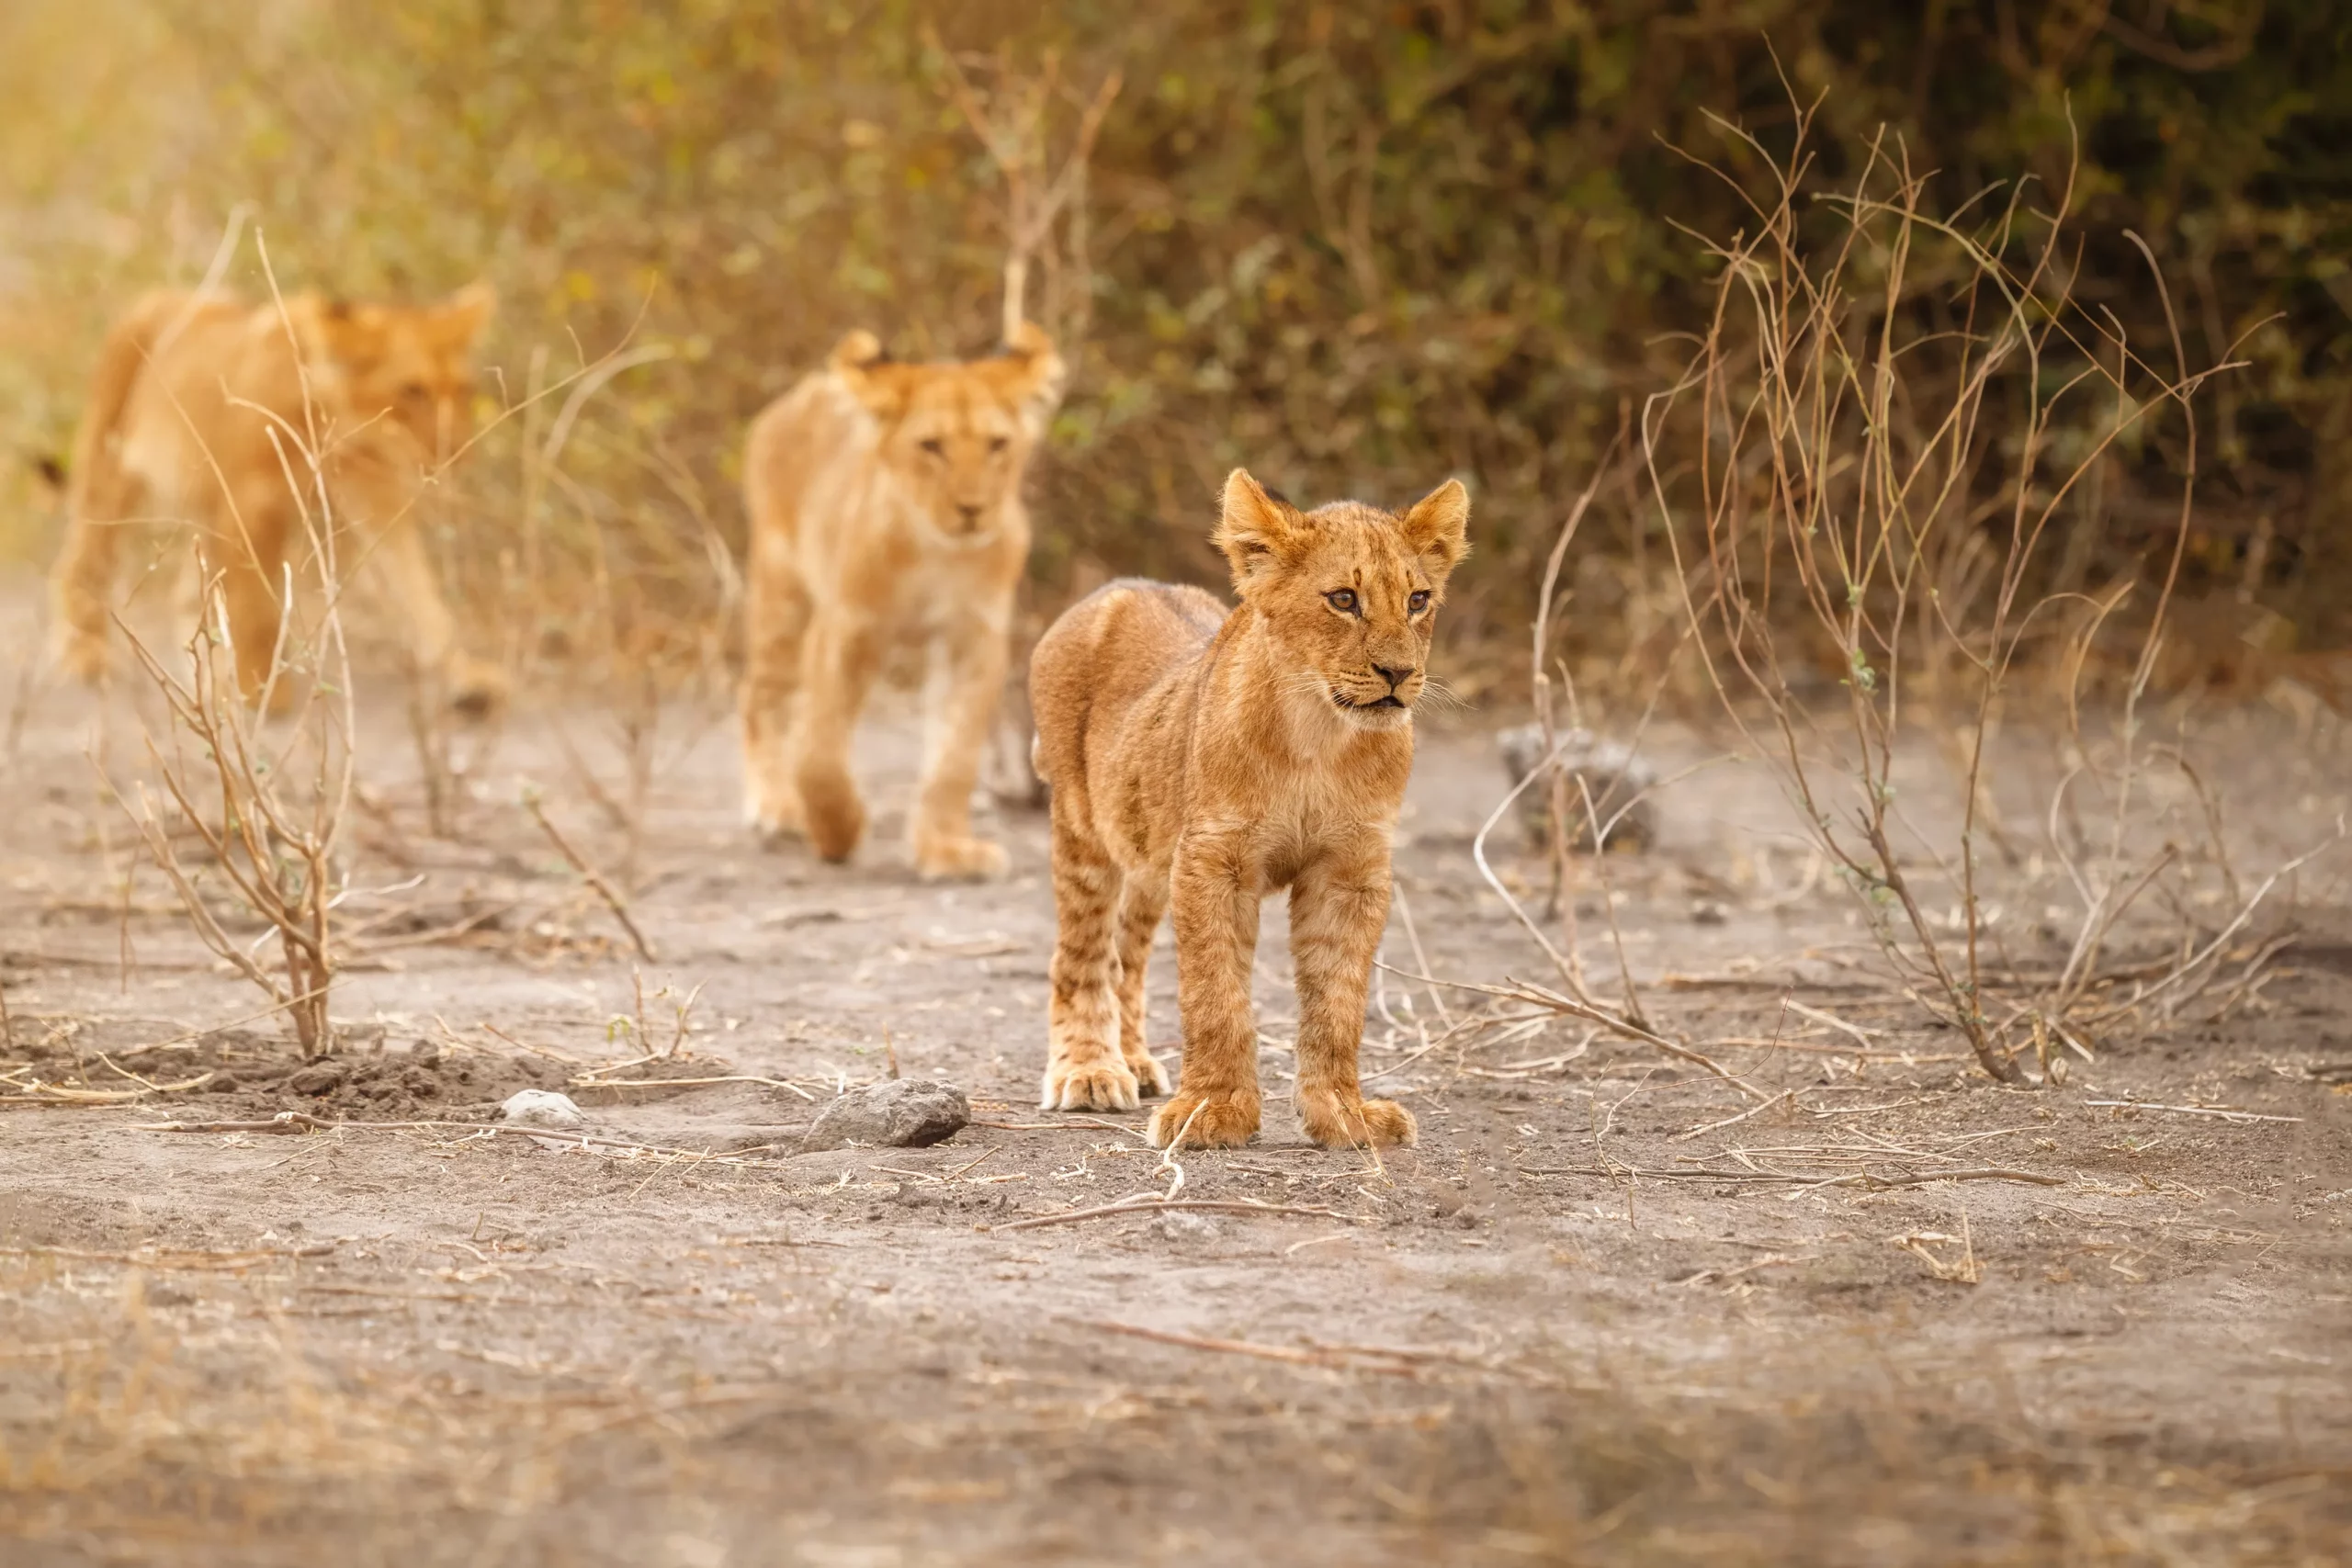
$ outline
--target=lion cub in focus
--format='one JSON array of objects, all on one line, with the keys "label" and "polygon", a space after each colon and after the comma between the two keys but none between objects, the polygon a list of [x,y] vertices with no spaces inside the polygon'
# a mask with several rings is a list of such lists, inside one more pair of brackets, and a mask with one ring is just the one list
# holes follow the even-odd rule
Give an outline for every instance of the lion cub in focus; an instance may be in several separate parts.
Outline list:
[{"label": "lion cub in focus", "polygon": [[1250,979],[1262,898],[1287,887],[1299,1012],[1296,1103],[1306,1133],[1325,1146],[1411,1143],[1416,1124],[1396,1103],[1362,1099],[1357,1063],[1370,972],[1389,908],[1391,837],[1413,759],[1412,717],[1447,577],[1466,552],[1467,493],[1452,479],[1400,516],[1353,502],[1302,512],[1237,469],[1226,484],[1216,541],[1228,560],[1240,605],[1231,612],[1202,590],[1130,580],[1114,581],[1065,612],[1036,647],[1030,671],[1039,772],[1052,785],[1052,867],[1058,923],[1042,1105],[1049,1110],[1128,1109],[1169,1085],[1144,1041],[1145,969],[1158,921],[1172,903],[1183,1040],[1181,1090],[1151,1120],[1155,1145],[1238,1146],[1261,1124]]},{"label": "lion cub in focus", "polygon": [[1024,468],[1061,394],[1065,367],[1046,334],[1028,323],[999,356],[966,363],[905,364],[888,361],[872,333],[852,332],[827,363],[766,408],[752,424],[743,465],[751,532],[745,615],[747,667],[740,691],[749,821],[764,834],[804,833],[823,859],[847,860],[863,836],[866,815],[848,767],[852,731],[875,679],[896,655],[915,654],[929,663],[928,747],[910,832],[914,866],[925,876],[989,876],[1004,871],[1004,851],[970,832],[969,802],[989,727],[1006,679],[1012,612],[1032,536],[1019,491]]}]

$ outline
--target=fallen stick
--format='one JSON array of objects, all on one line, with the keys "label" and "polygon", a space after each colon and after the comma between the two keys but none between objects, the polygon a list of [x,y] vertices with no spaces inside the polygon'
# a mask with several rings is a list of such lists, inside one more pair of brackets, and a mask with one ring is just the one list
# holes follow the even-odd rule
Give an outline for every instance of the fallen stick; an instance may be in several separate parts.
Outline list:
[{"label": "fallen stick", "polygon": [[787,1089],[812,1104],[816,1098],[791,1081],[748,1075],[733,1075],[684,1078],[631,1080],[600,1077],[590,1074],[573,1077],[570,1082],[571,1087],[604,1089],[683,1087],[703,1086],[731,1083],[750,1083]]},{"label": "fallen stick", "polygon": [[180,1092],[201,1089],[214,1080],[218,1074],[209,1070],[199,1076],[177,1083],[146,1084],[140,1089],[117,1090],[72,1089],[33,1081],[23,1093],[0,1096],[0,1102],[106,1105],[135,1101],[153,1094]]},{"label": "fallen stick", "polygon": [[1007,1232],[1126,1214],[1155,1213],[1172,1210],[1203,1211],[1259,1215],[1300,1215],[1333,1218],[1371,1224],[1368,1216],[1348,1214],[1327,1206],[1276,1205],[1239,1201],[1197,1200],[1168,1200],[1148,1197],[994,1224],[984,1224],[974,1227],[982,1231]]},{"label": "fallen stick", "polygon": [[476,1123],[433,1121],[372,1122],[330,1121],[300,1111],[282,1111],[267,1121],[144,1123],[130,1124],[129,1130],[171,1133],[212,1134],[249,1133],[292,1134],[311,1131],[372,1132],[400,1130],[457,1131],[473,1135],[516,1136],[576,1145],[595,1149],[623,1150],[698,1161],[740,1162],[743,1151],[701,1151],[637,1143],[601,1135],[495,1122]]},{"label": "fallen stick", "polygon": [[1404,977],[1432,986],[1442,986],[1531,1004],[1556,1014],[1577,1018],[1704,1070],[1752,1100],[1767,1103],[1772,1097],[1700,1052],[1676,1043],[1631,1020],[1532,982],[1513,981],[1507,987],[1498,987],[1473,982],[1447,980],[1410,973],[1382,963],[1379,967]]},{"label": "fallen stick", "polygon": [[1784,1005],[1792,1011],[1810,1020],[1838,1031],[1854,1039],[1866,1048],[1870,1047],[1872,1037],[1881,1032],[1868,1031],[1825,1010],[1815,1009],[1790,998],[1784,1000]]},{"label": "fallen stick", "polygon": [[1366,1371],[1409,1378],[1419,1375],[1411,1365],[1397,1363],[1383,1364],[1380,1360],[1331,1350],[1297,1348],[1198,1336],[1107,1320],[1064,1317],[1062,1321],[1080,1326],[1193,1349],[1242,1355],[1295,1364]]},{"label": "fallen stick", "polygon": [[1979,1168],[1887,1177],[1859,1171],[1822,1178],[1812,1174],[1744,1171],[1645,1169],[1628,1167],[1589,1168],[1515,1168],[1519,1174],[1530,1176],[1581,1176],[1593,1178],[1742,1182],[1758,1184],[1787,1184],[1802,1188],[1846,1186],[1880,1190],[1922,1185],[1943,1180],[2005,1180],[2060,1188],[2068,1184],[2066,1178],[2002,1168]]},{"label": "fallen stick", "polygon": [[1125,1124],[1092,1119],[1072,1119],[1068,1121],[1017,1122],[975,1120],[968,1122],[966,1125],[999,1130],[1031,1131],[1089,1131],[1102,1129],[1138,1134],[1144,1131],[1142,1124]]},{"label": "fallen stick", "polygon": [[565,859],[606,905],[626,931],[639,956],[648,963],[657,962],[655,953],[630,914],[626,902],[601,874],[563,836],[543,811],[536,791],[526,791],[522,804]]},{"label": "fallen stick", "polygon": [[224,1269],[248,1268],[271,1259],[313,1258],[330,1255],[337,1249],[338,1243],[322,1242],[293,1248],[209,1251],[199,1249],[163,1249],[137,1252],[108,1252],[69,1247],[0,1247],[0,1257],[69,1258],[77,1261],[107,1262],[151,1268],[195,1269]]},{"label": "fallen stick", "polygon": [[1679,1142],[1692,1139],[1708,1133],[1742,1122],[1792,1098],[1798,1090],[1786,1090],[1770,1100],[1754,1106],[1745,1111],[1722,1120],[1695,1127],[1675,1136],[1671,1141]]},{"label": "fallen stick", "polygon": [[1967,1169],[1907,1175],[1897,1177],[1878,1177],[1867,1172],[1853,1173],[1819,1184],[1830,1186],[1861,1186],[1873,1190],[1907,1187],[1946,1180],[1999,1180],[2060,1188],[2068,1184],[2068,1179],[2049,1175],[2003,1168],[1979,1168]]},{"label": "fallen stick", "polygon": [[2301,1117],[2276,1115],[2228,1109],[2182,1106],[2130,1100],[2085,1100],[2086,1106],[2104,1108],[2120,1108],[2162,1111],[2216,1119],[2234,1122],[2301,1122]]}]

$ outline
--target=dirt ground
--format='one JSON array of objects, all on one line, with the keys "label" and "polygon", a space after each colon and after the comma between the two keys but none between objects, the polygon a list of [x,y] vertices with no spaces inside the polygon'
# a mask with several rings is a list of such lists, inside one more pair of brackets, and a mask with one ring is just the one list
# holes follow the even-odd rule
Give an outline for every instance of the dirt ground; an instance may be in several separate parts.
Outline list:
[{"label": "dirt ground", "polygon": [[[0,773],[0,971],[13,1031],[0,1073],[0,1550],[9,1564],[606,1563],[679,1568],[972,1562],[2341,1563],[2352,1551],[2352,915],[2334,861],[2281,885],[2247,938],[2301,931],[2259,980],[2096,1040],[2062,1088],[2002,1089],[1881,976],[1848,892],[1809,863],[1781,797],[1753,764],[1720,762],[1663,790],[1659,842],[1580,874],[1577,931],[1597,988],[1617,989],[1609,909],[1649,1015],[1762,1094],[1560,1020],[1446,1034],[1492,998],[1387,976],[1367,1035],[1366,1069],[1419,1116],[1420,1146],[1374,1160],[1306,1145],[1283,1101],[1294,1000],[1274,908],[1257,972],[1270,1124],[1256,1146],[1165,1161],[1136,1136],[1142,1119],[1036,1112],[1052,919],[1041,815],[999,815],[1014,871],[991,886],[919,884],[896,841],[915,739],[901,704],[861,740],[880,830],[850,867],[746,840],[726,725],[676,714],[634,860],[637,915],[659,957],[643,963],[515,803],[526,777],[593,860],[628,860],[535,709],[462,746],[469,789],[449,837],[427,833],[417,765],[393,711],[372,725],[351,843],[335,1069],[301,1073],[282,1027],[198,945],[96,782],[94,749],[127,777],[139,729],[133,705],[14,679],[32,643],[20,587],[4,637],[13,705]],[[1386,963],[1465,983],[1548,977],[1548,964],[1473,863],[1471,837],[1504,792],[1487,718],[1469,713],[1426,731],[1407,817]],[[2254,710],[2205,716],[2245,877],[2317,840],[2347,803],[2341,749]],[[932,1148],[794,1153],[822,1101],[892,1063],[969,1093],[974,1124]],[[612,1145],[598,1150],[478,1132],[502,1098],[525,1086],[569,1089]],[[2024,853],[1996,886],[2022,965],[2048,965],[2067,896],[2057,869]],[[1181,1182],[1181,1197],[1236,1206],[1021,1225]],[[349,1126],[329,1132],[153,1131],[161,1122],[263,1122],[284,1110]],[[1165,931],[1151,986],[1155,1043],[1174,1056],[1173,966]],[[1540,904],[1544,863],[1505,829],[1496,869]],[[1713,756],[1721,739],[1661,726],[1654,746],[1668,767]],[[564,733],[609,772],[608,722],[573,711]]]}]

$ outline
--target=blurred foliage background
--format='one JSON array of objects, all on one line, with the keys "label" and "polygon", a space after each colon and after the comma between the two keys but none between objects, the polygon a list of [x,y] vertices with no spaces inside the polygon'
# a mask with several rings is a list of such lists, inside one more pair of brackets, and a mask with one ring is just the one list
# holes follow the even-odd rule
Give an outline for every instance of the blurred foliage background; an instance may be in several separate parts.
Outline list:
[{"label": "blurred foliage background", "polygon": [[[2167,359],[2165,308],[2125,231],[2143,235],[2165,272],[2189,366],[2250,359],[2207,398],[2188,594],[2230,606],[2243,636],[2308,648],[2352,638],[2352,8],[2334,0],[1445,0],[1430,4],[964,0],[20,0],[0,10],[0,416],[9,446],[0,552],[44,563],[61,523],[28,459],[66,450],[90,358],[108,317],[141,288],[200,276],[234,210],[249,211],[289,288],[420,297],[487,276],[503,299],[487,354],[509,402],[624,344],[642,359],[581,402],[557,475],[533,486],[551,410],[503,424],[474,456],[435,528],[451,577],[484,605],[513,593],[528,497],[545,511],[549,631],[584,592],[602,595],[628,634],[723,606],[742,525],[732,481],[744,422],[854,325],[912,357],[984,353],[994,340],[1004,210],[998,175],[947,97],[942,47],[1033,73],[1052,55],[1076,102],[1114,68],[1125,77],[1093,157],[1082,237],[1064,231],[1035,312],[1079,344],[1073,388],[1035,478],[1036,612],[1117,570],[1216,578],[1204,541],[1221,474],[1239,461],[1295,495],[1405,502],[1458,472],[1478,498],[1455,635],[1500,648],[1487,678],[1507,681],[1549,538],[1621,422],[1684,360],[1713,289],[1703,235],[1730,235],[1748,218],[1738,189],[1700,162],[1742,163],[1711,115],[1785,140],[1798,102],[1820,101],[1820,182],[1832,186],[1883,125],[1901,135],[1944,210],[2018,180],[2046,207],[2076,155],[2075,293]],[[1605,486],[1577,547],[1568,634],[1588,661],[1625,649],[1670,614],[1654,513],[1630,479]],[[2182,432],[2156,422],[2079,495],[2045,588],[2083,587],[2131,570],[2174,526]],[[232,277],[259,288],[250,243]]]}]

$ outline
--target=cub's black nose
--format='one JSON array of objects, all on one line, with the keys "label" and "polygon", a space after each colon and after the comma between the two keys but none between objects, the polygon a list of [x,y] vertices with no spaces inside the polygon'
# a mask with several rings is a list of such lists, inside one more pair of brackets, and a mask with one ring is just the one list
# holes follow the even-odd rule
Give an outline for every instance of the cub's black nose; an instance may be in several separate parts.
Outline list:
[{"label": "cub's black nose", "polygon": [[1402,682],[1411,677],[1415,671],[1410,668],[1394,670],[1374,664],[1372,669],[1387,682],[1392,691],[1400,685]]}]

